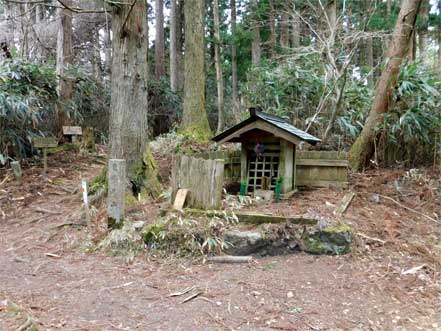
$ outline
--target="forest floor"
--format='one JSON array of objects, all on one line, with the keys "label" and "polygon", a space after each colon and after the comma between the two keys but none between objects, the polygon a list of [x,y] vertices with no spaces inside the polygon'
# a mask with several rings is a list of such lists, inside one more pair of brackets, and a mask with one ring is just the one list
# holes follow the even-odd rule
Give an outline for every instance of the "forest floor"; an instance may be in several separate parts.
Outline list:
[{"label": "forest floor", "polygon": [[[257,258],[250,264],[229,265],[209,264],[196,260],[171,258],[160,259],[147,251],[129,263],[122,258],[96,249],[85,226],[58,226],[81,207],[81,195],[68,192],[78,187],[82,177],[92,178],[101,171],[104,162],[88,156],[80,156],[71,151],[50,156],[48,179],[42,179],[40,166],[25,168],[22,183],[15,182],[10,172],[0,171],[0,331],[16,330],[31,318],[39,330],[311,330],[441,330],[441,223],[441,199],[434,185],[439,182],[439,173],[424,169],[422,178],[412,179],[397,187],[396,183],[406,174],[404,170],[380,169],[353,176],[349,189],[358,193],[344,217],[356,234],[352,252],[343,256],[314,256],[303,253],[281,256]],[[347,190],[324,188],[302,190],[288,201],[259,207],[259,209],[284,214],[315,213],[319,215],[330,215]],[[156,203],[145,207],[145,218],[153,218],[159,207]],[[174,296],[168,295],[195,286],[186,294]],[[199,291],[199,296],[184,303],[184,299]],[[383,196],[399,201],[400,205]]]}]

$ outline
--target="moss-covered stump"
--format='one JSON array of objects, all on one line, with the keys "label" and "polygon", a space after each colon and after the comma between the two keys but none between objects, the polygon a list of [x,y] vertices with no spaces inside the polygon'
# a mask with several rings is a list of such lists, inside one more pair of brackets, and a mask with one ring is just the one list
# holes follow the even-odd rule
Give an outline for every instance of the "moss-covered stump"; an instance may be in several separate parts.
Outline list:
[{"label": "moss-covered stump", "polygon": [[131,180],[132,185],[133,193],[136,197],[139,194],[142,198],[146,198],[149,196],[155,199],[161,195],[162,191],[162,187],[159,181],[158,170],[157,164],[149,147],[147,146],[143,154],[142,159],[138,163],[135,170],[135,174]]},{"label": "moss-covered stump", "polygon": [[82,149],[92,153],[96,152],[95,140],[94,131],[93,127],[86,127],[82,129],[83,136],[82,134],[81,147]]}]

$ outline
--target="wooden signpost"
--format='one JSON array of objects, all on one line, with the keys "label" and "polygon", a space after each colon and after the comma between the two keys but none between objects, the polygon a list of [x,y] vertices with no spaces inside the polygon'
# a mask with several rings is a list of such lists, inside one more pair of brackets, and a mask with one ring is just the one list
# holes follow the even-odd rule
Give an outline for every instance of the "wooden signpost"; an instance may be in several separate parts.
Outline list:
[{"label": "wooden signpost", "polygon": [[39,148],[41,148],[43,151],[44,172],[45,176],[47,172],[47,149],[50,148],[56,147],[58,146],[58,142],[56,138],[48,137],[39,137],[33,139],[34,147]]},{"label": "wooden signpost", "polygon": [[62,127],[63,131],[63,134],[67,136],[71,136],[72,138],[72,142],[76,142],[77,138],[77,136],[81,136],[82,134],[82,128],[79,126],[64,126]]}]

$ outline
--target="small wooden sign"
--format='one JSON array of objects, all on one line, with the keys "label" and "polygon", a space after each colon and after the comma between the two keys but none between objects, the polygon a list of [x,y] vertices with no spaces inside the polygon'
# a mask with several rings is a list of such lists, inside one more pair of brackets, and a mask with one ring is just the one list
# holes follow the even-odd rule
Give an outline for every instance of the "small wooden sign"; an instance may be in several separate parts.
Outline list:
[{"label": "small wooden sign", "polygon": [[66,135],[82,135],[82,128],[79,126],[64,126],[62,127],[63,131],[63,134]]},{"label": "small wooden sign", "polygon": [[48,137],[37,137],[39,138],[34,138],[33,141],[34,147],[39,148],[49,148],[56,147],[58,146],[58,142],[56,138]]}]

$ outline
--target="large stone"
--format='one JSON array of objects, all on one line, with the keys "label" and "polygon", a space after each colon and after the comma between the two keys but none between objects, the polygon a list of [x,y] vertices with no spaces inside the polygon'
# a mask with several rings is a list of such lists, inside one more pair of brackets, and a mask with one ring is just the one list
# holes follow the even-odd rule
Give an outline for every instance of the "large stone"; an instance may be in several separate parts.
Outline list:
[{"label": "large stone", "polygon": [[224,240],[230,245],[226,251],[228,254],[235,255],[246,255],[258,253],[261,250],[268,244],[264,239],[263,235],[257,231],[245,231],[233,230],[225,233],[224,236]]},{"label": "large stone", "polygon": [[324,228],[316,227],[309,227],[304,233],[302,240],[302,248],[307,252],[313,254],[331,254],[340,255],[348,252],[352,241],[352,231],[348,224],[342,223],[337,224],[333,224]]}]

